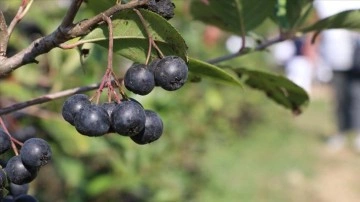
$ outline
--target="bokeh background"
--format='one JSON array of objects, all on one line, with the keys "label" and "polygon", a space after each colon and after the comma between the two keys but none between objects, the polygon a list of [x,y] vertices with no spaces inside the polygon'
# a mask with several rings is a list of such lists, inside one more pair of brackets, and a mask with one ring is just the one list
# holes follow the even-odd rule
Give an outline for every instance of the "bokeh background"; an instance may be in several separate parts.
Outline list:
[{"label": "bokeh background", "polygon": [[[237,202],[325,201],[358,201],[360,196],[359,157],[349,146],[336,154],[326,149],[323,139],[335,132],[333,113],[332,90],[329,84],[315,80],[312,85],[310,93],[311,101],[302,114],[297,116],[268,99],[263,93],[246,87],[242,88],[220,84],[204,77],[200,82],[188,82],[180,91],[168,92],[158,89],[145,97],[128,94],[142,103],[144,107],[159,112],[164,122],[165,130],[162,138],[151,144],[143,146],[136,145],[128,138],[114,134],[109,134],[103,137],[91,138],[78,134],[74,128],[61,118],[61,108],[65,98],[43,104],[3,116],[12,134],[20,140],[35,136],[43,138],[51,143],[53,154],[53,159],[50,164],[42,168],[36,180],[31,183],[30,193],[41,201],[64,202],[99,202],[108,201],[131,202],[216,202],[220,201]],[[78,50],[65,50],[55,49],[45,55],[38,57],[39,63],[28,65],[0,79],[0,106],[3,107],[49,93],[99,82],[103,75],[107,62],[107,50],[97,46],[89,46],[90,54],[81,65]],[[188,11],[188,1],[176,0],[176,17],[170,21],[179,31],[189,46],[189,56],[205,60],[230,53],[225,44],[231,34],[214,29],[192,19]],[[9,51],[13,53],[25,47],[35,38],[52,32],[60,22],[69,1],[63,0],[35,0],[28,14],[18,26],[11,38]],[[263,51],[232,60],[224,63],[283,74],[285,69],[275,61],[271,51]],[[0,6],[9,21],[15,14],[20,1],[2,0]],[[114,69],[120,76],[132,62],[119,56],[114,57]],[[273,22],[267,21],[257,29],[257,33],[265,37],[277,32]],[[76,19],[87,18],[93,14],[83,6]],[[0,157],[3,161],[13,155],[11,151]],[[93,91],[86,94],[93,95]]]}]

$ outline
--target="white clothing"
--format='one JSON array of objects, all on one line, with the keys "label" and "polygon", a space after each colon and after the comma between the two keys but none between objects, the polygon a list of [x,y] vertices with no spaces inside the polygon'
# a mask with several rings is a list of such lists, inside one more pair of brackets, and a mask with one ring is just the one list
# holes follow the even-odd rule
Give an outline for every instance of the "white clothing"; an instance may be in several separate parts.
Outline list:
[{"label": "white clothing", "polygon": [[[344,29],[332,29],[321,32],[321,45],[320,51],[325,63],[329,66],[334,70],[339,71],[344,71],[349,70],[352,66],[354,50],[354,32],[349,31]],[[360,9],[360,0],[346,0],[348,1],[340,0],[330,0],[332,1],[324,0],[315,0],[314,5],[320,18],[325,18],[343,11],[347,10],[356,9]]]}]

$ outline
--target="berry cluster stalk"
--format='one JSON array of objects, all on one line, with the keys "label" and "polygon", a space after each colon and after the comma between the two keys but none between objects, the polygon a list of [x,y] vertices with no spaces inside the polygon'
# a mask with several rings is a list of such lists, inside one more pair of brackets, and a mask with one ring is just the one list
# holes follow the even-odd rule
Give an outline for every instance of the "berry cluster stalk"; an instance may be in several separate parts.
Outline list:
[{"label": "berry cluster stalk", "polygon": [[121,88],[121,84],[116,80],[117,78],[113,70],[113,29],[112,22],[109,16],[103,15],[103,20],[108,24],[109,36],[108,58],[108,62],[106,71],[103,77],[99,87],[94,97],[90,98],[93,99],[95,96],[97,105],[99,102],[100,96],[102,92],[104,87],[108,87],[108,101],[111,102],[113,95],[117,102],[120,102],[120,99],[116,93],[116,92],[113,87],[112,82],[112,78],[113,76],[115,84],[119,87],[120,94],[121,94],[123,98],[125,95],[124,91]]},{"label": "berry cluster stalk", "polygon": [[1,116],[0,117],[0,125],[3,129],[5,132],[9,137],[11,141],[11,145],[13,150],[15,154],[16,155],[20,154],[19,153],[17,148],[15,144],[15,143],[21,146],[24,144],[22,143],[16,139],[11,136]]},{"label": "berry cluster stalk", "polygon": [[159,55],[160,55],[160,58],[163,58],[164,56],[164,55],[160,49],[156,44],[152,37],[152,36],[148,28],[147,27],[147,23],[145,19],[142,15],[140,11],[137,9],[133,9],[136,13],[140,19],[141,22],[146,33],[148,37],[149,42],[149,46],[146,60],[145,64],[146,66],[149,62],[151,54],[152,47],[154,47]]}]

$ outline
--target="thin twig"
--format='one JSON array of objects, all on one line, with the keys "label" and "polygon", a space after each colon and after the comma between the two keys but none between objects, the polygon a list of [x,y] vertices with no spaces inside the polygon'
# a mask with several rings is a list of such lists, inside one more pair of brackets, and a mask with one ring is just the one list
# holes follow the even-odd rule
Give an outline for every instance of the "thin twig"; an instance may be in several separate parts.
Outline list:
[{"label": "thin twig", "polygon": [[245,49],[246,45],[246,34],[244,21],[242,16],[240,20],[241,32],[241,38],[242,42],[241,46],[239,50],[239,52],[241,52]]},{"label": "thin twig", "polygon": [[[85,86],[75,88],[62,91],[50,94],[45,95],[29,100],[22,102],[16,103],[7,107],[1,108],[0,109],[0,115],[8,114],[12,112],[20,110],[31,106],[40,104],[55,100],[63,97],[79,93],[83,93],[89,91],[97,89],[100,85],[99,83],[95,84],[92,84]],[[112,85],[116,86],[116,85],[115,81],[111,81]],[[121,82],[123,80],[118,78],[117,82]]]},{"label": "thin twig", "polygon": [[5,18],[2,11],[0,9],[0,57],[6,55],[6,51],[8,42],[8,37],[7,26]]},{"label": "thin twig", "polygon": [[113,15],[115,13],[121,10],[129,9],[133,8],[147,4],[149,0],[133,0],[125,4],[116,4],[112,7],[101,13],[87,20],[82,21],[78,23],[70,30],[68,34],[72,36],[80,36],[88,34],[97,24],[103,21],[103,15],[105,15],[109,17]]},{"label": "thin twig", "polygon": [[[242,43],[240,48],[238,52],[242,52],[245,49],[246,45],[246,29],[244,21],[243,12],[241,12],[240,15],[239,23],[240,25],[241,39]],[[236,1],[236,5],[238,10],[241,10],[241,7],[238,1]]]},{"label": "thin twig", "polygon": [[63,43],[61,44],[59,44],[59,48],[66,49],[72,49],[79,46],[80,45],[82,45],[86,43],[88,43],[91,41],[81,41],[81,40],[74,43],[70,44]]},{"label": "thin twig", "polygon": [[63,91],[58,92],[51,94],[46,95],[32,99],[27,101],[14,104],[10,106],[6,107],[0,109],[0,115],[8,114],[9,113],[31,106],[48,102],[59,98],[78,93],[86,92],[92,90],[93,90],[99,87],[99,84],[92,84],[87,86],[74,88]]},{"label": "thin twig", "polygon": [[152,42],[151,40],[152,44],[157,51],[160,56],[160,58],[166,57],[165,56],[157,45],[153,39]]},{"label": "thin twig", "polygon": [[22,143],[18,141],[10,135],[10,134],[1,116],[0,117],[0,124],[3,129],[5,132],[9,137],[11,141],[11,146],[16,156],[17,154],[18,156],[18,150],[15,144],[15,142],[20,143],[19,145],[22,145]]},{"label": "thin twig", "polygon": [[16,15],[13,19],[8,27],[8,32],[9,38],[15,27],[22,19],[28,11],[30,7],[33,2],[33,0],[23,0],[21,5],[18,10]]},{"label": "thin twig", "polygon": [[147,23],[145,19],[142,15],[140,11],[137,9],[132,9],[135,11],[139,18],[142,24],[148,38],[149,42],[149,49],[147,55],[146,61],[145,64],[148,64],[150,58],[151,50],[152,46],[156,49],[158,53],[163,59],[164,55],[153,39],[153,38],[147,26]]},{"label": "thin twig", "polygon": [[75,17],[83,1],[84,0],[73,0],[70,6],[61,23],[59,27],[63,29],[68,27],[72,25]]},{"label": "thin twig", "polygon": [[[231,54],[227,55],[226,55],[216,58],[208,60],[206,61],[211,64],[215,64],[232,59],[238,57],[239,57],[247,53],[247,52],[242,51]],[[283,41],[287,39],[281,36],[278,37],[267,41],[266,41],[261,44],[260,44],[253,49],[253,51],[258,51],[263,50],[268,47],[272,45]]]},{"label": "thin twig", "polygon": [[109,40],[108,55],[108,64],[107,68],[110,69],[114,68],[113,67],[113,29],[112,22],[110,18],[110,17],[107,16],[103,14],[103,18],[105,22],[106,21],[108,25],[109,36]]},{"label": "thin twig", "polygon": [[152,47],[152,41],[153,41],[151,36],[149,37],[148,38],[148,47],[149,45],[147,55],[145,63],[145,65],[149,65],[148,64],[150,60],[151,53]]}]

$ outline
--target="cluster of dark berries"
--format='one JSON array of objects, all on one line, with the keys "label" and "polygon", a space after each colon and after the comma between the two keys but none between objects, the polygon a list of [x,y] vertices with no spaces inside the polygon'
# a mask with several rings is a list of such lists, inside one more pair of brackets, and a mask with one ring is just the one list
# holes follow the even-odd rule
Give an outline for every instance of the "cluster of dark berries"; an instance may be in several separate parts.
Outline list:
[{"label": "cluster of dark berries", "polygon": [[121,135],[130,137],[135,142],[139,144],[147,144],[159,139],[163,131],[163,123],[158,114],[150,110],[144,110],[143,106],[140,103],[133,99],[122,99],[119,103],[115,102],[105,103],[98,105],[90,103],[88,96],[81,94],[76,94],[69,97],[65,102],[62,109],[62,114],[64,119],[71,124],[75,126],[76,130],[81,134],[88,136],[101,136],[105,134],[115,132]]},{"label": "cluster of dark berries", "polygon": [[174,2],[173,4],[171,0],[150,0],[145,8],[154,12],[160,15],[166,19],[170,19],[173,18],[174,14],[174,9],[175,7]]},{"label": "cluster of dark berries", "polygon": [[177,90],[183,86],[187,79],[188,75],[188,67],[185,61],[181,58],[177,56],[167,56],[161,59],[156,59],[152,61],[149,65],[141,64],[135,64],[130,67],[127,71],[124,77],[124,83],[126,88],[136,94],[143,95],[147,95],[152,91],[155,86],[159,86],[166,90],[171,91]]},{"label": "cluster of dark berries", "polygon": [[[42,166],[46,165],[51,158],[52,154],[49,144],[44,140],[40,138],[30,138],[23,143],[21,148],[19,154],[10,158],[7,162],[1,165],[0,174],[0,198],[4,201],[37,201],[33,196],[27,195],[28,185],[31,181],[35,179],[39,171]],[[8,134],[4,130],[0,129],[0,154],[2,154],[9,150],[11,146],[11,140]],[[4,197],[4,189],[9,190],[9,194]]]},{"label": "cluster of dark berries", "polygon": [[[140,103],[133,99],[123,99],[115,102],[111,102],[100,104],[93,104],[87,95],[81,94],[74,94],[65,100],[62,110],[62,115],[65,120],[74,126],[79,133],[88,136],[101,136],[110,133],[117,133],[121,135],[130,137],[136,144],[147,144],[159,139],[163,131],[163,123],[160,117],[156,112],[149,110],[145,110]],[[149,65],[139,64],[132,65],[127,71],[124,77],[124,84],[126,88],[134,93],[141,95],[147,95],[153,90],[155,86],[159,86],[166,90],[173,91],[182,87],[186,81],[188,76],[188,68],[186,62],[178,56],[167,56],[160,59],[155,59]]]}]

